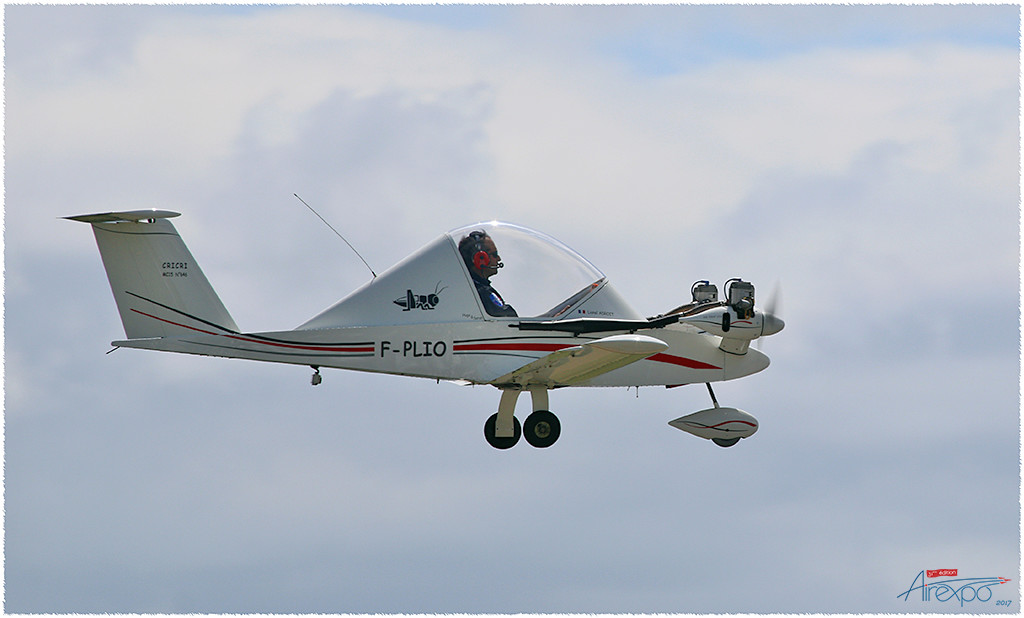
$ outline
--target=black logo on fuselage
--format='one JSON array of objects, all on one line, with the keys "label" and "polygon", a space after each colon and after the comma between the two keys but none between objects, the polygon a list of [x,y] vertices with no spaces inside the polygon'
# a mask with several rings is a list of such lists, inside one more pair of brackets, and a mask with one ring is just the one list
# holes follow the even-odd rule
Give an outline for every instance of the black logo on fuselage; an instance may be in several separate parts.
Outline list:
[{"label": "black logo on fuselage", "polygon": [[407,290],[405,295],[393,301],[393,303],[403,308],[403,311],[410,311],[414,309],[427,310],[433,310],[440,303],[440,293],[448,286],[442,287],[439,281],[433,293],[425,294],[416,294],[410,289]]}]

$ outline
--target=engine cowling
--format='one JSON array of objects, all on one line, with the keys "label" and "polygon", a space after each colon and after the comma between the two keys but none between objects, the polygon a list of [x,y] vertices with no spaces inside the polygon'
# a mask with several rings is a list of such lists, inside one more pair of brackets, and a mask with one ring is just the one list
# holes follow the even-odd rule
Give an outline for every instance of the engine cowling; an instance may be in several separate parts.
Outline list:
[{"label": "engine cowling", "polygon": [[699,411],[668,422],[669,425],[699,437],[711,440],[729,440],[750,437],[758,430],[758,422],[753,416],[746,412],[736,408],[726,407],[715,407]]},{"label": "engine cowling", "polygon": [[752,317],[745,318],[738,315],[734,309],[728,306],[716,306],[694,315],[681,317],[678,322],[694,325],[712,334],[726,338],[748,341],[779,332],[784,328],[784,322],[770,313],[765,313],[759,310],[755,310]]},{"label": "engine cowling", "polygon": [[692,302],[676,310],[680,315],[679,322],[693,325],[707,332],[723,338],[723,349],[734,354],[745,354],[749,342],[760,337],[775,334],[784,329],[785,323],[773,313],[777,296],[769,300],[769,311],[755,309],[755,292],[753,284],[734,277],[726,283],[726,300],[718,302],[717,287],[705,280],[696,282],[691,288]]}]

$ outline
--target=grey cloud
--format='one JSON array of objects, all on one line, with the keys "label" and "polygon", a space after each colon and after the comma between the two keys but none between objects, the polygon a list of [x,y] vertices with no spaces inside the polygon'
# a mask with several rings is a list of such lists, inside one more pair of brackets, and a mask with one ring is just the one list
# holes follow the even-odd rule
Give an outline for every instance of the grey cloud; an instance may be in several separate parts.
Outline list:
[{"label": "grey cloud", "polygon": [[[967,99],[948,120],[959,131],[951,159],[923,166],[919,145],[884,134],[839,171],[784,158],[762,169],[740,200],[687,225],[687,195],[666,195],[663,203],[576,206],[551,217],[553,231],[530,205],[510,204],[493,187],[494,107],[502,91],[483,80],[480,86],[420,88],[397,84],[361,92],[340,83],[311,105],[268,96],[246,101],[231,150],[195,177],[117,148],[81,160],[60,142],[50,158],[23,154],[41,145],[8,141],[5,327],[5,611],[16,612],[522,612],[938,611],[896,599],[920,569],[960,565],[965,575],[1018,577],[1018,338],[1016,327],[1017,157],[996,128],[1015,125],[1012,103]],[[715,387],[719,400],[757,415],[759,434],[730,450],[692,439],[665,422],[711,404],[703,385],[673,389],[558,390],[550,398],[564,428],[556,449],[495,452],[482,439],[482,422],[496,408],[497,390],[370,374],[327,372],[321,387],[309,387],[309,369],[121,350],[106,356],[108,342],[122,334],[89,228],[56,217],[146,196],[186,213],[175,222],[242,328],[279,328],[298,323],[367,279],[368,273],[293,197],[298,192],[337,225],[379,269],[450,227],[488,216],[529,217],[606,270],[639,310],[655,312],[685,301],[692,280],[741,275],[756,282],[760,301],[782,280],[787,330],[764,344],[774,363],[765,373]],[[23,117],[17,92],[8,91],[8,125]],[[49,184],[66,161],[67,190]],[[24,7],[12,7],[5,28],[16,28]],[[300,9],[249,15],[301,17]],[[192,7],[185,22],[209,17]]]}]

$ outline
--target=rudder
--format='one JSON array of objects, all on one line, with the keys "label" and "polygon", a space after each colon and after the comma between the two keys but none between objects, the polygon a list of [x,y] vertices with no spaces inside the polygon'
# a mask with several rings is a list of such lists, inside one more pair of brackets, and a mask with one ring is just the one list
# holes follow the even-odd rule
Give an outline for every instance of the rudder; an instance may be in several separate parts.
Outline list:
[{"label": "rudder", "polygon": [[173,225],[167,219],[180,215],[174,211],[141,210],[73,216],[65,218],[91,224],[127,338],[131,339],[176,336],[198,333],[238,332],[238,328]]}]

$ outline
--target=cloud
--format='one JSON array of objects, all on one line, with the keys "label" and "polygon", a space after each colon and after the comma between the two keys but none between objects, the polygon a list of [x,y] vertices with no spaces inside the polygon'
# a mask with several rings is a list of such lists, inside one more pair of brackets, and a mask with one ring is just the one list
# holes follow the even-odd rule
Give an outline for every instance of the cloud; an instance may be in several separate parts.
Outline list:
[{"label": "cloud", "polygon": [[[940,564],[1016,578],[1017,450],[1018,44],[1001,7],[654,7],[14,7],[6,12],[6,609],[13,611],[436,612],[920,611],[895,599],[919,570]],[[481,425],[497,404],[496,391],[387,376],[325,371],[325,383],[313,390],[306,368],[106,349],[122,333],[88,227],[56,217],[121,208],[161,207],[185,213],[174,221],[240,326],[263,331],[297,325],[367,280],[367,270],[291,194],[298,193],[341,230],[379,272],[448,229],[482,219],[504,218],[548,232],[595,262],[637,310],[651,315],[686,301],[691,281],[742,276],[756,283],[759,304],[781,280],[787,330],[764,344],[774,363],[761,375],[715,386],[720,401],[749,410],[762,421],[758,435],[727,451],[675,431],[665,421],[711,405],[705,389],[559,390],[551,395],[564,431],[555,449],[496,452],[482,440]]]}]

